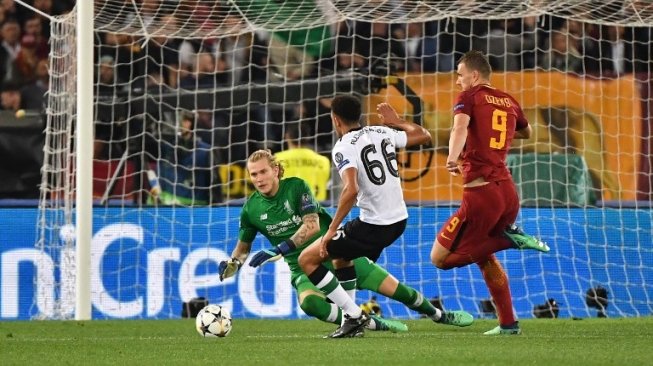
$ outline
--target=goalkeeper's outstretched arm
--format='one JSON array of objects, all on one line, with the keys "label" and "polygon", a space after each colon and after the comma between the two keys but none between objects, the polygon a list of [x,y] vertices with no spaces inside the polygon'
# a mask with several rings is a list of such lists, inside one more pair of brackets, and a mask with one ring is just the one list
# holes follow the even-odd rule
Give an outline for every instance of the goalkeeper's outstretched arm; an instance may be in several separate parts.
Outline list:
[{"label": "goalkeeper's outstretched arm", "polygon": [[251,242],[249,243],[239,240],[236,246],[232,252],[231,257],[237,259],[242,263],[244,263],[250,253],[252,244]]},{"label": "goalkeeper's outstretched arm", "polygon": [[220,262],[218,271],[221,282],[226,278],[234,276],[248,257],[251,250],[251,243],[244,242],[239,240],[236,246],[232,252],[232,256],[229,260]]}]

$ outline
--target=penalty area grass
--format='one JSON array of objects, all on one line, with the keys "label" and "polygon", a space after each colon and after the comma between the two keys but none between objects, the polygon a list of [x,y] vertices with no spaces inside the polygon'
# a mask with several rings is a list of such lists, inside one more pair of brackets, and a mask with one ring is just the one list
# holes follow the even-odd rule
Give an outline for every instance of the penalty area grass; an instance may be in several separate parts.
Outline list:
[{"label": "penalty area grass", "polygon": [[409,332],[398,333],[366,331],[364,338],[348,339],[322,339],[336,327],[314,320],[235,319],[231,334],[227,338],[206,339],[199,336],[195,329],[194,320],[102,320],[86,322],[70,321],[18,321],[0,322],[0,357],[2,365],[166,365],[170,364],[189,365],[339,365],[516,365],[651,365],[653,354],[653,317],[608,319],[528,319],[520,321],[524,334],[516,336],[483,336],[483,332],[496,326],[496,320],[477,320],[471,327],[459,328],[436,324],[428,320],[408,320]]}]

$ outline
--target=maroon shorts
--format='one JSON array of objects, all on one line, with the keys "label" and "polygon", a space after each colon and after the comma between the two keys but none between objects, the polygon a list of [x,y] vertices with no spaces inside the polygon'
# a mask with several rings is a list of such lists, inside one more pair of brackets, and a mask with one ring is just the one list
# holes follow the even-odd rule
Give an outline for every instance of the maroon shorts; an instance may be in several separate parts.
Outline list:
[{"label": "maroon shorts", "polygon": [[464,188],[461,206],[447,221],[437,235],[437,241],[451,252],[474,255],[478,246],[486,245],[491,241],[506,240],[503,236],[503,232],[506,226],[515,222],[519,209],[519,200],[514,183],[510,180],[502,180],[471,188]]}]

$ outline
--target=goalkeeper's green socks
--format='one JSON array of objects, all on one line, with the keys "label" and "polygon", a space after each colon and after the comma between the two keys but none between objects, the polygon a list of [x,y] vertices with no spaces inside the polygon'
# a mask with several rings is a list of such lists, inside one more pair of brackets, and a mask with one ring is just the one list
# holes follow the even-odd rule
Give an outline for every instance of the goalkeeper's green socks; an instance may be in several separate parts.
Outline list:
[{"label": "goalkeeper's green socks", "polygon": [[400,282],[392,298],[404,304],[409,308],[427,316],[435,321],[439,320],[442,315],[441,311],[433,306],[421,293],[416,290],[401,283]]},{"label": "goalkeeper's green socks", "polygon": [[300,306],[303,311],[308,315],[323,321],[331,323],[340,324],[342,316],[341,311],[335,304],[327,302],[325,298],[315,294],[311,294],[307,296],[304,296]]}]

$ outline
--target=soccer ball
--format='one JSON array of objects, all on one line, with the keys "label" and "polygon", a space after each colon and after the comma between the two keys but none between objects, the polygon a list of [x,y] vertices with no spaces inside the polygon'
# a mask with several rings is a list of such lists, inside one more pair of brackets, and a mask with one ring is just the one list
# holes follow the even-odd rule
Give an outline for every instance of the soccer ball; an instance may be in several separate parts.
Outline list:
[{"label": "soccer ball", "polygon": [[232,318],[230,313],[227,309],[217,305],[208,305],[199,311],[196,318],[196,328],[199,334],[204,337],[224,337],[228,335],[232,328]]}]

